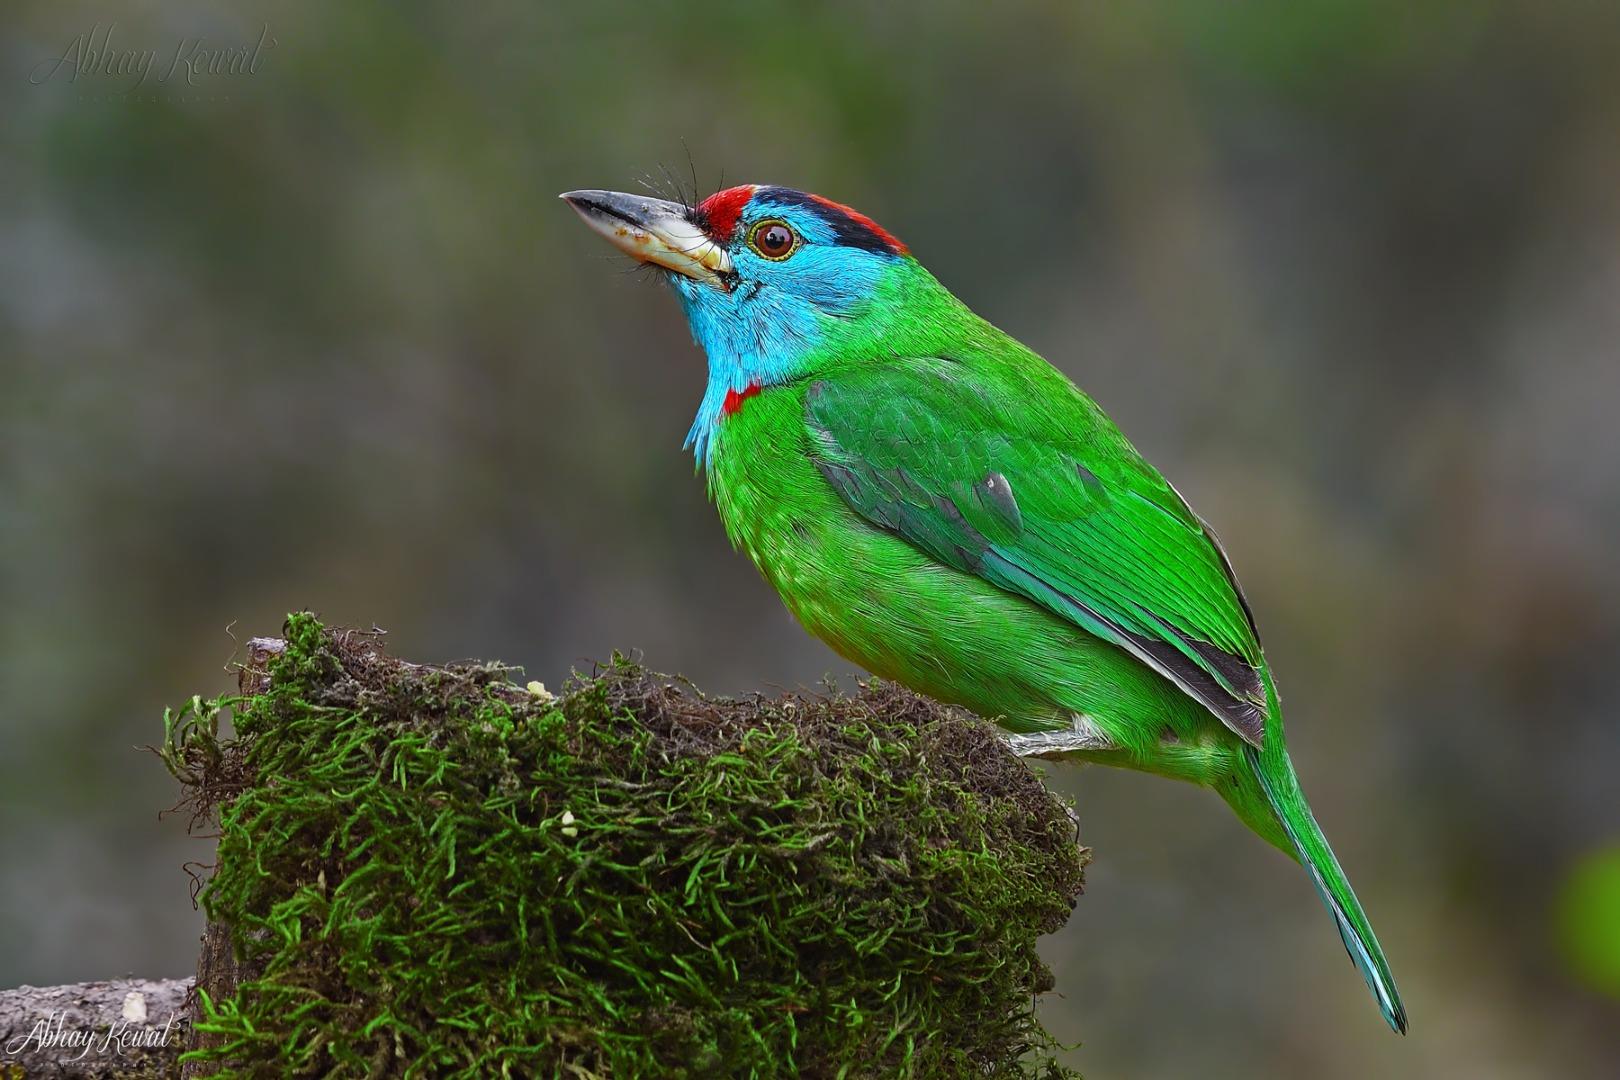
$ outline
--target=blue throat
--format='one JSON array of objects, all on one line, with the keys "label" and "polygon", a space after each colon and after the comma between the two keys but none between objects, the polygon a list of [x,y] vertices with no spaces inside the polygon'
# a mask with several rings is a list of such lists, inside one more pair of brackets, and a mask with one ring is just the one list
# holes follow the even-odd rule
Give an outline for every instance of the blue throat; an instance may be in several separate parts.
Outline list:
[{"label": "blue throat", "polygon": [[804,360],[825,337],[815,312],[796,305],[773,304],[756,298],[734,302],[732,297],[683,278],[674,281],[695,341],[707,354],[708,376],[704,394],[683,446],[692,450],[697,463],[707,469],[711,462],[714,434],[724,418],[724,404],[730,393],[741,394],[751,386],[768,387],[790,381],[803,369]]},{"label": "blue throat", "polygon": [[696,416],[683,444],[706,469],[710,465],[714,435],[724,416],[724,405],[729,393],[741,394],[753,386],[768,388],[806,376],[837,344],[870,301],[878,280],[891,260],[874,258],[848,259],[835,250],[804,250],[797,260],[812,265],[818,257],[841,264],[793,281],[794,289],[776,283],[744,282],[730,293],[679,276],[671,279],[685,311],[694,340],[707,354],[708,382]]},{"label": "blue throat", "polygon": [[868,311],[884,275],[892,271],[901,257],[893,253],[840,245],[834,225],[812,213],[760,199],[750,213],[789,219],[804,239],[804,245],[787,261],[770,261],[754,256],[739,245],[732,248],[738,280],[730,291],[675,274],[668,276],[683,306],[694,340],[707,355],[709,382],[685,443],[705,470],[710,466],[716,430],[723,421],[727,394],[780,385],[807,376],[838,350]]}]

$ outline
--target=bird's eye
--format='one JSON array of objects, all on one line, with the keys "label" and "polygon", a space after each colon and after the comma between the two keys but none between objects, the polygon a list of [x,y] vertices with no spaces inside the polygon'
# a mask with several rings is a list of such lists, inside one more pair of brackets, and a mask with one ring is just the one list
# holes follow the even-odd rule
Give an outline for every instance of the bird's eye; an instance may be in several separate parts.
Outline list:
[{"label": "bird's eye", "polygon": [[798,237],[788,225],[781,221],[767,220],[757,224],[750,233],[749,240],[750,246],[759,254],[769,259],[779,261],[785,259],[792,254],[797,245]]}]

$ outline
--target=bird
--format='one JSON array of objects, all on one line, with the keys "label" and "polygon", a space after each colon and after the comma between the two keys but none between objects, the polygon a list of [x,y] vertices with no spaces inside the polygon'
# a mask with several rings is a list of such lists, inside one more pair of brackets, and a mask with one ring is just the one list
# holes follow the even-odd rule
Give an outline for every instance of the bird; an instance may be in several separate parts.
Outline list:
[{"label": "bird", "polygon": [[1378,939],[1306,800],[1286,748],[1279,698],[1250,606],[1215,531],[1135,448],[1100,407],[1055,366],[974,312],[931,274],[905,244],[871,218],[831,199],[786,187],[750,184],[679,202],[607,190],[576,190],[561,195],[588,227],[668,281],[707,360],[707,385],[686,439],[733,545],[746,554],[804,627],[843,657],[875,675],[995,720],[1016,752],[1134,769],[1211,788],[1252,831],[1303,865],[1390,1029],[1405,1034],[1408,1016]]}]

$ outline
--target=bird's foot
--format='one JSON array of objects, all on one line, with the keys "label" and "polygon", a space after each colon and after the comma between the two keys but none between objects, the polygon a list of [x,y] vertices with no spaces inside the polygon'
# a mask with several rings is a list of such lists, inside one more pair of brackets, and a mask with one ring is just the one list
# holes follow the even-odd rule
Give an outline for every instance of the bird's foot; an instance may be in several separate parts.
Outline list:
[{"label": "bird's foot", "polygon": [[1018,756],[1054,757],[1078,751],[1095,751],[1115,749],[1113,742],[1086,715],[1075,713],[1072,717],[1072,728],[1031,732],[1002,732],[1002,737],[1009,748]]}]

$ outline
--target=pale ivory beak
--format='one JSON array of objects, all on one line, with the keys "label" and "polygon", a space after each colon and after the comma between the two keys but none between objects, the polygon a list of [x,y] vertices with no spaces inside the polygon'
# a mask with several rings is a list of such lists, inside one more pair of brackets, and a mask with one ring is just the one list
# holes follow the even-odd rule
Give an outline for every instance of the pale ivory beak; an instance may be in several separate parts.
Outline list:
[{"label": "pale ivory beak", "polygon": [[621,251],[641,262],[655,264],[686,277],[727,289],[732,268],[730,255],[689,219],[685,206],[667,201],[605,190],[578,190],[560,195],[589,226]]}]

